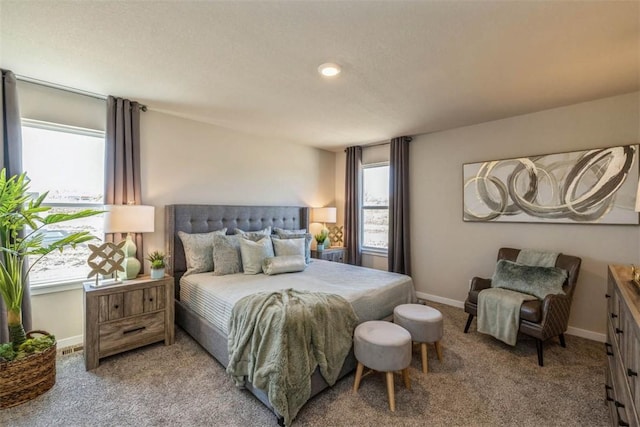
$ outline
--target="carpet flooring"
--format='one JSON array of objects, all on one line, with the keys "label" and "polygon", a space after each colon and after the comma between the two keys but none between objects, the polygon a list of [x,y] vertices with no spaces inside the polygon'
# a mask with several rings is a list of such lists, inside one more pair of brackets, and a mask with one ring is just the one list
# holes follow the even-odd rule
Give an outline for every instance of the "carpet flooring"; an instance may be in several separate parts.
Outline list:
[{"label": "carpet flooring", "polygon": [[[462,332],[467,315],[459,308],[429,303],[442,311],[445,321],[445,335],[442,342],[444,361],[438,362],[433,346],[429,347],[429,374],[422,374],[418,350],[414,354],[410,372],[413,388],[405,389],[398,376],[396,383],[396,413],[389,412],[383,374],[373,374],[364,378],[357,394],[352,393],[353,373],[339,381],[335,386],[309,401],[294,421],[295,426],[578,426],[602,426],[611,424],[604,401],[604,382],[605,354],[601,343],[567,335],[567,349],[552,340],[545,344],[545,368],[537,365],[535,342],[522,335],[515,348],[476,332],[475,322],[467,335]],[[249,393],[237,389],[222,366],[178,327],[175,346],[156,344],[105,359],[95,371],[85,372],[82,352],[57,358],[57,384],[47,393],[28,403],[0,411],[0,426],[219,426],[276,426],[276,417]]]}]

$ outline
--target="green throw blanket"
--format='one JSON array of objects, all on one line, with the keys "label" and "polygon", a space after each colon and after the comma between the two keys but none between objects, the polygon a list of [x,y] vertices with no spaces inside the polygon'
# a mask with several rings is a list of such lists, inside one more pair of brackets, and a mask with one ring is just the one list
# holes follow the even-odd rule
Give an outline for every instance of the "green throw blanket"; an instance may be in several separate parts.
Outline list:
[{"label": "green throw blanket", "polygon": [[557,258],[560,254],[555,252],[551,252],[528,249],[522,249],[519,253],[516,260],[517,263],[530,266],[549,267],[554,267],[556,263]]},{"label": "green throw blanket", "polygon": [[309,398],[311,390],[311,375],[318,366],[326,382],[331,386],[335,383],[351,347],[353,331],[357,323],[357,317],[351,305],[342,297],[329,294],[299,291],[288,289],[275,292],[264,292],[242,298],[234,305],[229,326],[228,348],[230,357],[227,372],[234,377],[238,385],[242,385],[245,378],[255,387],[265,391],[273,408],[284,418],[285,425],[289,425],[300,409]]},{"label": "green throw blanket", "polygon": [[481,291],[478,295],[478,309],[477,329],[479,332],[489,334],[506,343],[513,346],[516,344],[520,319],[519,315],[521,306],[524,301],[538,299],[534,296],[501,288],[489,288]]}]

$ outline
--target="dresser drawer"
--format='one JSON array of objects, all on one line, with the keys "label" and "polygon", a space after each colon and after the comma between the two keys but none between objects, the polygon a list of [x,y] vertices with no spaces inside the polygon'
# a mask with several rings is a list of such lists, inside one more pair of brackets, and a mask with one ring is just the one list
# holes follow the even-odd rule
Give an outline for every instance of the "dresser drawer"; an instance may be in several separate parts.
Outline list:
[{"label": "dresser drawer", "polygon": [[145,314],[108,322],[101,324],[99,328],[99,358],[104,357],[165,339],[165,311]]}]

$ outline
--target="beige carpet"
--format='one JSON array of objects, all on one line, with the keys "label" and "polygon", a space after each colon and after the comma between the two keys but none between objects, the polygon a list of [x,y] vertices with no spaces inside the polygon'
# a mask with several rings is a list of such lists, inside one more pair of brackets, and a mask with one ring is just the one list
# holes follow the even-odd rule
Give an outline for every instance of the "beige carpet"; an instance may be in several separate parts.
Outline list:
[{"label": "beige carpet", "polygon": [[[338,382],[335,387],[308,402],[293,423],[299,426],[553,426],[597,426],[610,424],[603,397],[605,354],[601,343],[568,336],[566,350],[553,340],[545,344],[545,368],[538,367],[534,340],[521,336],[515,349],[475,331],[475,321],[468,335],[462,333],[466,314],[460,309],[437,304],[429,304],[441,310],[445,318],[444,361],[439,363],[432,346],[429,352],[430,373],[423,375],[420,370],[419,354],[415,352],[411,370],[412,390],[405,390],[398,379],[396,386],[396,413],[389,412],[382,373],[364,377],[359,393],[352,394],[353,373]],[[99,368],[91,372],[85,372],[82,353],[59,357],[57,383],[48,393],[24,405],[0,411],[0,426],[142,426],[146,425],[197,426],[207,425],[244,426],[276,426],[276,417],[247,392],[237,390],[220,365],[185,333],[178,328],[176,344],[168,347],[158,344],[103,360]]]}]

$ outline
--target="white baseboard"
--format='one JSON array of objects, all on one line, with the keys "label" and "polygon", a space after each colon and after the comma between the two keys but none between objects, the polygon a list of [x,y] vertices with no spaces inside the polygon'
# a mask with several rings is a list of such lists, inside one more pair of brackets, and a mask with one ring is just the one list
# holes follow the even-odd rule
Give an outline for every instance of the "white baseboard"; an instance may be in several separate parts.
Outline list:
[{"label": "white baseboard", "polygon": [[72,347],[83,344],[83,335],[76,335],[78,336],[74,336],[57,340],[57,348],[58,350],[63,349],[68,347]]},{"label": "white baseboard", "polygon": [[567,334],[584,338],[599,342],[606,342],[606,334],[600,333],[573,327],[569,326],[567,330]]},{"label": "white baseboard", "polygon": [[[570,335],[584,338],[599,342],[606,342],[606,335],[604,334],[587,330],[569,326],[567,330],[567,334]],[[440,303],[459,308],[464,308],[464,302],[421,292],[416,292],[417,297],[421,299]]]},{"label": "white baseboard", "polygon": [[417,297],[421,299],[445,304],[446,305],[453,306],[459,308],[464,308],[464,302],[452,299],[442,297],[434,295],[421,292],[416,292]]}]

